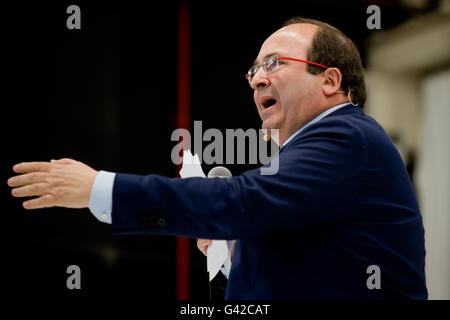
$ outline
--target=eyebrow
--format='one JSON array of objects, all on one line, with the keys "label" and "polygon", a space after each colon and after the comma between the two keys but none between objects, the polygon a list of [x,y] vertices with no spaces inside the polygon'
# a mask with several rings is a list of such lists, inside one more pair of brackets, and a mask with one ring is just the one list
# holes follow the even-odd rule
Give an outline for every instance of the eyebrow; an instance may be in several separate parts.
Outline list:
[{"label": "eyebrow", "polygon": [[[263,61],[272,56],[277,56],[281,55],[277,52],[274,52],[267,54],[263,57]],[[253,63],[253,67],[254,66],[258,64],[258,60],[256,58]]]}]

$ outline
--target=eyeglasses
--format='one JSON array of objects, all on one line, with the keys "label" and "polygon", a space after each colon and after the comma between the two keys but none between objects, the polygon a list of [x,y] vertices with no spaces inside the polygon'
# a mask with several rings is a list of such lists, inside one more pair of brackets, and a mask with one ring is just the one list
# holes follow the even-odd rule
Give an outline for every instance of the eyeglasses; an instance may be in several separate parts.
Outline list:
[{"label": "eyeglasses", "polygon": [[260,67],[262,66],[265,72],[268,73],[273,72],[279,69],[280,64],[279,60],[288,60],[307,63],[313,65],[321,67],[325,69],[328,69],[329,67],[321,64],[305,60],[287,57],[281,56],[275,56],[268,59],[262,63],[260,64],[254,65],[248,72],[246,76],[246,78],[249,82],[250,86],[251,84],[253,79]]}]

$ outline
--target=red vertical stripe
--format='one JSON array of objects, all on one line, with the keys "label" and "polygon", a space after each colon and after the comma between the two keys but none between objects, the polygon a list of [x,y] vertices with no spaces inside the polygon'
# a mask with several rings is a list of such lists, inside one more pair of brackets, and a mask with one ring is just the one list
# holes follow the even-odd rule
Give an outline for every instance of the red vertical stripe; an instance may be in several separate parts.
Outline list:
[{"label": "red vertical stripe", "polygon": [[[190,130],[191,117],[190,110],[190,31],[189,8],[187,3],[183,2],[179,6],[178,27],[178,64],[177,95],[177,128],[184,128]],[[189,239],[182,237],[177,237],[176,241],[177,287],[177,299],[182,300],[189,299],[189,276],[190,254]],[[180,165],[178,169],[182,169]]]}]

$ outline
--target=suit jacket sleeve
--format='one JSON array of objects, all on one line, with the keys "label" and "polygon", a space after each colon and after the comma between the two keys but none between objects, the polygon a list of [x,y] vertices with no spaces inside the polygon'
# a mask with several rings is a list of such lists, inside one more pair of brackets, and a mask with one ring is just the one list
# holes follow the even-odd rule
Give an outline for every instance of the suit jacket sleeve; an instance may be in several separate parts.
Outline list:
[{"label": "suit jacket sleeve", "polygon": [[357,127],[343,118],[332,117],[323,119],[305,129],[279,152],[279,172],[274,175],[261,175],[259,169],[248,171],[229,180],[201,178],[170,178],[157,175],[142,176],[126,174],[117,174],[114,181],[112,223],[113,233],[144,233],[178,235],[188,237],[216,239],[239,239],[352,219],[352,207],[358,195],[362,172],[367,158],[367,149],[363,135]]}]

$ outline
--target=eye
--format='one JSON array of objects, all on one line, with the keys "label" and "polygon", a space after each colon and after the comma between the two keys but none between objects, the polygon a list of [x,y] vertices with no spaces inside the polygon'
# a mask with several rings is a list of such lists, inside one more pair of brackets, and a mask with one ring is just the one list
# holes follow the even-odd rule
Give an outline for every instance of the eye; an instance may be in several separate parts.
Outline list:
[{"label": "eye", "polygon": [[269,72],[274,71],[278,68],[279,64],[279,60],[275,59],[271,59],[267,61],[266,66],[266,71]]}]

